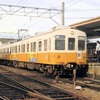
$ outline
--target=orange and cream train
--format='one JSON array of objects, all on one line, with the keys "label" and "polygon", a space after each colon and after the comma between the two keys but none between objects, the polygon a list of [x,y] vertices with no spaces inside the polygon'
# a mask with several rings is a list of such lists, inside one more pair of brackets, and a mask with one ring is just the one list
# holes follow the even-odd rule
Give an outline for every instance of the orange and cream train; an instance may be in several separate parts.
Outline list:
[{"label": "orange and cream train", "polygon": [[87,41],[86,34],[83,32],[78,30],[72,29],[65,27],[56,27],[49,31],[44,33],[38,34],[35,35],[30,38],[28,38],[11,43],[1,45],[0,48],[0,63],[3,64],[12,65],[15,67],[24,67],[24,68],[40,70],[42,72],[54,75],[57,75],[59,72],[59,75],[65,75],[72,74],[72,72],[74,68],[77,69],[77,74],[86,74],[87,70],[86,53],[86,39]]}]

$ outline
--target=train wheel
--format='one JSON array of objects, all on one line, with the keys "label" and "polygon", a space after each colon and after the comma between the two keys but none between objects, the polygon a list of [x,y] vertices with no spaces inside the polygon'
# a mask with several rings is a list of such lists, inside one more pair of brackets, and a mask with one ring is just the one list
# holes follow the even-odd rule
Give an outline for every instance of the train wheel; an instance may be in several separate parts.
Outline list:
[{"label": "train wheel", "polygon": [[43,73],[45,75],[47,75],[47,70],[44,70]]},{"label": "train wheel", "polygon": [[42,74],[43,72],[43,67],[41,66],[40,65],[39,70]]},{"label": "train wheel", "polygon": [[54,71],[52,76],[56,76],[57,74],[57,67]]},{"label": "train wheel", "polygon": [[10,61],[5,62],[7,63],[7,67],[8,66],[10,65]]},{"label": "train wheel", "polygon": [[18,67],[18,62],[13,62],[13,66],[15,67]]}]

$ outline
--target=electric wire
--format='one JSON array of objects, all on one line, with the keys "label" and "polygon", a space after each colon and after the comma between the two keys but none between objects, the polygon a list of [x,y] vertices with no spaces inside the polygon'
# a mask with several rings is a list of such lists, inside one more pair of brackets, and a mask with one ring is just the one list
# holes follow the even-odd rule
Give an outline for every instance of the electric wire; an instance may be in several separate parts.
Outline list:
[{"label": "electric wire", "polygon": [[75,2],[65,8],[65,10],[70,7],[80,2],[81,1],[83,0],[79,0]]},{"label": "electric wire", "polygon": [[[77,10],[77,12],[82,11],[99,11],[100,9],[99,8],[97,9],[67,9],[78,3],[82,1],[83,0],[78,0],[73,3],[74,0],[71,0],[73,1],[69,1],[68,3],[65,3],[69,6],[65,7],[65,12],[70,11],[76,12]],[[65,19],[86,19],[93,18],[95,17],[65,17]],[[33,25],[37,25],[36,24],[41,22],[42,21],[46,20],[47,19],[42,19],[41,21],[37,21],[28,26],[25,27],[29,28],[32,27]],[[23,1],[25,0],[21,0],[18,4],[18,5],[22,3],[23,2],[24,3],[28,0]],[[57,12],[59,13],[55,14],[56,15],[52,17],[54,17],[60,14],[61,14],[61,12]],[[8,19],[1,25],[3,25],[10,19]],[[28,22],[27,22],[23,24],[24,26],[28,24]],[[71,5],[68,5],[69,4]],[[11,17],[11,16],[10,15],[10,17]]]},{"label": "electric wire", "polygon": [[[0,26],[3,26],[11,17],[10,15]],[[18,5],[24,1],[24,3],[28,0],[23,1],[25,0],[20,0],[17,5]],[[1,32],[0,36],[2,34]],[[14,8],[13,7],[13,9],[14,9]],[[4,37],[5,37],[5,36],[4,35]]]}]

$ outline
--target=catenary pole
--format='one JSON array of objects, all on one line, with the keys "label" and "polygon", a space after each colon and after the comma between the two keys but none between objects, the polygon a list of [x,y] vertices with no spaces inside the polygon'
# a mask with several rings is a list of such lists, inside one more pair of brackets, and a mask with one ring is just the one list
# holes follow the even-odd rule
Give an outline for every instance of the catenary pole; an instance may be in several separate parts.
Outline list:
[{"label": "catenary pole", "polygon": [[64,22],[64,4],[65,6],[64,2],[62,2],[61,7],[61,25],[62,25],[66,24]]}]

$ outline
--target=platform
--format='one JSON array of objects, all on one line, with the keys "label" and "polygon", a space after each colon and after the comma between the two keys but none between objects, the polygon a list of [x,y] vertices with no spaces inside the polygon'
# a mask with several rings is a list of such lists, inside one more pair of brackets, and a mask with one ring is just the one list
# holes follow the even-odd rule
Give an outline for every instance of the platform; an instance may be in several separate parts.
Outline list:
[{"label": "platform", "polygon": [[100,63],[88,63],[89,66],[88,71],[88,76],[95,79],[99,79],[100,81]]}]

